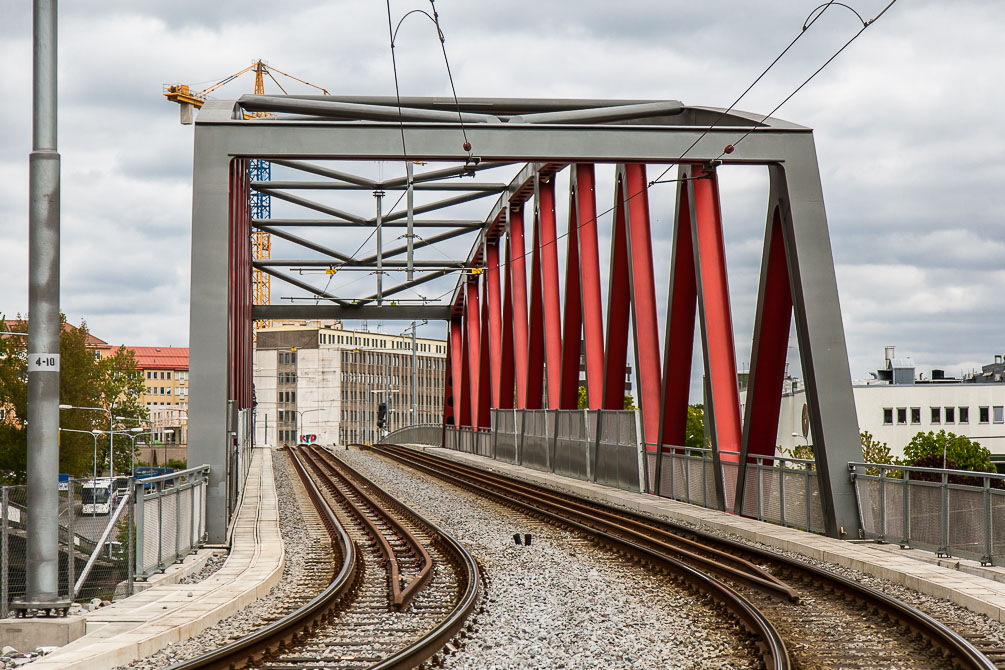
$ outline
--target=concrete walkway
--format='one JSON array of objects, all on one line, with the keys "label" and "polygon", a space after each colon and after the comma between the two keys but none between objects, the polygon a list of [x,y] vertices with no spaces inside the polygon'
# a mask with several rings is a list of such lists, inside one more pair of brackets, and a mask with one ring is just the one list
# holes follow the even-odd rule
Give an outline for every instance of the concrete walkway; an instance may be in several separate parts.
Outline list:
[{"label": "concrete walkway", "polygon": [[[32,670],[101,670],[125,664],[152,654],[170,644],[193,636],[265,595],[281,580],[285,557],[279,522],[271,448],[258,448],[254,452],[243,501],[235,525],[230,553],[224,565],[210,577],[196,584],[163,584],[149,588],[131,597],[82,616],[65,618],[67,626],[83,626],[83,636],[31,664]],[[5,620],[4,625],[30,627],[33,620]]]},{"label": "concrete walkway", "polygon": [[746,539],[850,568],[903,585],[923,593],[943,598],[1005,623],[1005,570],[999,567],[982,568],[977,561],[956,558],[940,559],[930,552],[913,549],[904,551],[895,545],[839,540],[650,495],[624,491],[443,448],[412,445],[416,449],[560,491],[623,507],[645,515],[666,517],[732,533]]}]

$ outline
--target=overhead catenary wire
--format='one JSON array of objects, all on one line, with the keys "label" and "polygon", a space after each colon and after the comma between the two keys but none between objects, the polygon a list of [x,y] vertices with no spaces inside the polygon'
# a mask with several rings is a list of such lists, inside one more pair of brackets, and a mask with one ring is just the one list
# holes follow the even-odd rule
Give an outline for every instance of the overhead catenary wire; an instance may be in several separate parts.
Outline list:
[{"label": "overhead catenary wire", "polygon": [[[869,27],[885,14],[898,0],[892,0],[875,16],[867,21],[863,20],[858,12],[844,3],[829,0],[815,8],[801,26],[799,33],[787,44],[729,106],[716,117],[683,152],[664,169],[658,176],[637,192],[626,195],[621,201],[577,225],[575,229],[580,229],[614,212],[619,205],[623,205],[646,192],[655,185],[707,178],[707,176],[672,179],[662,179],[673,167],[683,161],[693,148],[717,126],[792,48],[813,25],[834,5],[845,7],[854,13],[862,23],[862,27],[843,45],[767,114],[761,120],[770,117],[827,67]],[[407,157],[405,142],[396,64],[394,53],[394,40],[397,30],[392,27],[390,0],[386,0],[391,50],[403,153]],[[412,10],[399,21],[398,28],[407,16],[413,13],[422,13],[434,21],[440,38],[461,129],[465,139],[465,149],[469,150],[459,104],[450,71],[442,32],[437,19],[420,10]],[[551,241],[533,245],[531,250],[512,257],[507,261],[500,260],[494,267],[501,269],[516,260],[522,259],[569,236],[567,231],[557,235]],[[732,149],[754,131],[754,126],[728,147]],[[729,152],[725,147],[716,160],[720,160]],[[357,254],[372,236],[373,232],[353,255]],[[434,300],[438,300],[453,292],[453,288]],[[436,13],[434,0],[430,0],[435,17]]]},{"label": "overhead catenary wire", "polygon": [[[656,184],[673,183],[681,181],[708,178],[705,176],[680,179],[662,179],[674,166],[684,160],[686,156],[742,99],[792,47],[800,38],[832,5],[848,6],[831,0],[814,9],[809,18],[803,24],[799,33],[772,61],[730,106],[715,119],[661,174],[637,192],[627,195],[617,204],[580,223],[576,228],[578,230],[614,212],[618,205],[623,205],[646,192]],[[863,26],[841,47],[779,103],[773,110],[763,117],[765,119],[769,117],[795,95],[832,62],[869,27],[885,14],[898,0],[892,0],[872,19],[862,22]],[[509,263],[526,257],[568,236],[569,231],[557,235],[554,239],[534,246],[531,250],[510,258]],[[753,132],[753,127],[729,147],[733,147]],[[495,267],[501,269],[507,266],[507,261],[499,261]],[[728,152],[725,148],[716,160],[720,160]],[[852,12],[861,19],[859,13],[849,7]]]}]

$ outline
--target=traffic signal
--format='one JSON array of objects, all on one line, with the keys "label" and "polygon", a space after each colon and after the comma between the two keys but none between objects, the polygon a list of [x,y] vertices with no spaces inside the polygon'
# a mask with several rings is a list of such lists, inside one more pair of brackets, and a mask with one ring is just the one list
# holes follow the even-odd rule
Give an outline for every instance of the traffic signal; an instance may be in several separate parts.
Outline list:
[{"label": "traffic signal", "polygon": [[387,404],[382,402],[378,404],[377,409],[377,413],[376,424],[378,428],[384,428],[386,422],[387,408]]}]

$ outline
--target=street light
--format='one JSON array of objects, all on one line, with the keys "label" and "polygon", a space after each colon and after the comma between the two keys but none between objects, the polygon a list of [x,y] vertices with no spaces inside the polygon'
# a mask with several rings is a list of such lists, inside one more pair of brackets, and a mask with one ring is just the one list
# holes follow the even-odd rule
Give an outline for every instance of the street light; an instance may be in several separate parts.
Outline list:
[{"label": "street light", "polygon": [[[164,445],[164,465],[166,468],[167,456],[167,446],[166,441],[163,441]],[[161,432],[165,435],[173,435],[174,432],[173,429],[165,429]]]},{"label": "street light", "polygon": [[113,437],[112,434],[114,430],[112,410],[100,407],[91,407],[75,406],[67,404],[61,404],[57,407],[62,410],[67,409],[75,409],[107,412],[109,419],[109,430],[110,452],[110,473],[112,478],[114,479]]},{"label": "street light", "polygon": [[[89,431],[65,428],[60,428],[57,430],[64,432],[71,432],[87,434],[91,434],[94,440],[94,453],[92,463],[92,487],[97,478],[96,474],[97,444],[97,439],[98,435],[102,434],[102,431],[95,429]],[[92,505],[92,518],[96,514],[95,509]]]},{"label": "street light", "polygon": [[[313,409],[301,410],[293,410],[300,415],[300,426],[299,430],[303,430],[303,415],[310,412],[317,411],[321,411],[325,408],[311,408]],[[297,431],[297,440],[299,443],[299,438],[301,434]]]}]

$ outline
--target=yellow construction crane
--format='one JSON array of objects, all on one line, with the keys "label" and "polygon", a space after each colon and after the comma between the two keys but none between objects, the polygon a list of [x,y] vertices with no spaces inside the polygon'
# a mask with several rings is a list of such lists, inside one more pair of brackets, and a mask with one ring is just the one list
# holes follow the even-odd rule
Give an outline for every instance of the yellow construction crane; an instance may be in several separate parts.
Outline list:
[{"label": "yellow construction crane", "polygon": [[[209,94],[251,70],[255,72],[254,94],[265,95],[264,79],[267,75],[285,95],[286,91],[273,76],[273,72],[321,91],[325,95],[330,95],[326,89],[271,67],[259,59],[247,67],[197,92],[192,92],[190,86],[185,84],[171,84],[164,87],[163,95],[170,101],[180,104],[180,123],[187,125],[193,122],[193,110],[201,108]],[[253,304],[260,305],[269,304],[271,299],[271,287],[270,276],[256,268],[253,272],[252,280]],[[268,260],[271,256],[271,238],[269,232],[253,231],[251,238],[253,260]],[[252,191],[249,200],[252,219],[271,219],[271,203],[268,195]],[[253,181],[269,181],[271,174],[271,167],[268,161],[253,159],[249,163],[249,178]],[[266,320],[255,321],[255,328],[267,327],[272,323]],[[246,114],[246,118],[268,116],[268,113]]]}]

